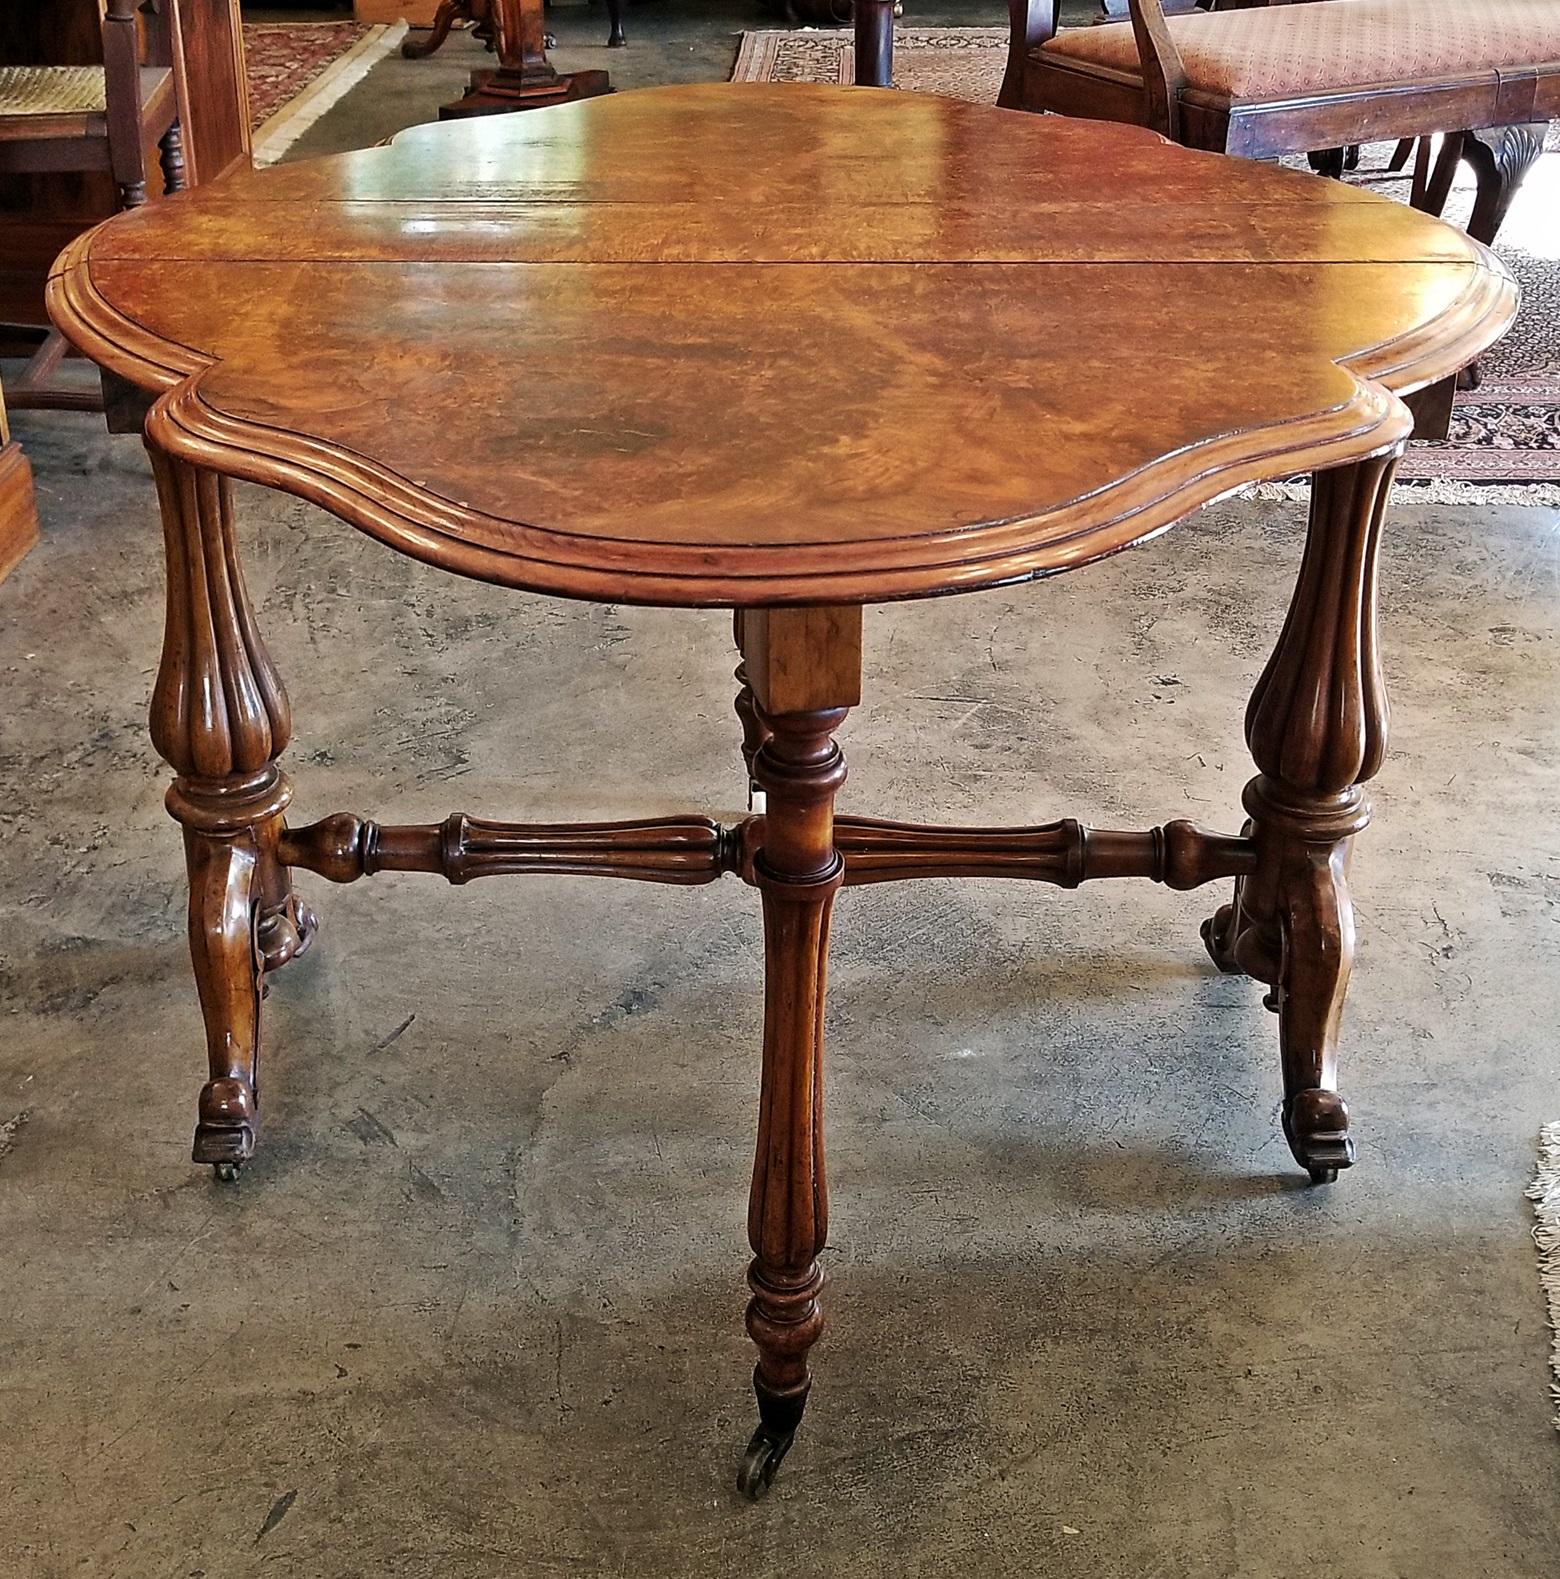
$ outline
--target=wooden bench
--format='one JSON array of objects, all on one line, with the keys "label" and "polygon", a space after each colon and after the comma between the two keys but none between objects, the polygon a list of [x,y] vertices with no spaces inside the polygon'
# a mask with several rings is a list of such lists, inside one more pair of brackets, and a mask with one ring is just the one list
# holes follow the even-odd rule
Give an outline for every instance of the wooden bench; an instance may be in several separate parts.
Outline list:
[{"label": "wooden bench", "polygon": [[1127,0],[1128,21],[1056,32],[1056,0],[1009,0],[1012,40],[1000,102],[1003,106],[1148,125],[1185,145],[1259,159],[1446,132],[1460,136],[1455,152],[1471,164],[1479,186],[1470,234],[1491,243],[1521,182],[1542,151],[1546,123],[1560,114],[1560,0],[1323,0],[1167,16],[1163,0]]}]

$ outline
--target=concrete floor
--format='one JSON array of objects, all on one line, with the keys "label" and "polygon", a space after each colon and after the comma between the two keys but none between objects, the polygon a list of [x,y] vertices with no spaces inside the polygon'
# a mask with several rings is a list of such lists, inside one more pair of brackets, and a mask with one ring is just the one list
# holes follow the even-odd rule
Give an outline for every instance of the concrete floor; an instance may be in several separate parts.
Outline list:
[{"label": "concrete floor", "polygon": [[[1546,1407],[1545,1333],[1523,1191],[1540,1122],[1559,1117],[1560,513],[1400,505],[1384,557],[1385,635],[1396,739],[1354,867],[1362,935],[1343,1062],[1362,1158],[1334,1189],[1304,1189],[1277,1134],[1274,1029],[1255,989],[1208,966],[1195,927],[1220,895],[950,882],[849,892],[838,905],[830,1030],[831,1287],[809,1418],[768,1502],[745,1506],[730,1485],[751,1421],[741,1272],[757,1068],[759,940],[755,896],[735,883],[690,892],[542,878],[453,889],[415,876],[308,890],[325,922],[318,949],[271,992],[263,1153],[234,1190],[186,1160],[203,1055],[182,929],[182,864],[143,719],[160,630],[160,547],[144,458],[86,416],[18,417],[39,481],[45,540],[0,591],[0,1197],[3,1238],[0,1572],[6,1579],[818,1574],[1196,1579],[1514,1579],[1556,1572],[1556,1443]],[[724,616],[575,606],[457,582],[395,557],[300,503],[244,490],[250,587],[295,703],[297,814],[618,816],[689,807],[734,810],[741,791]],[[1239,821],[1242,705],[1275,633],[1301,541],[1295,506],[1223,504],[1145,549],[1050,585],[871,613],[866,706],[844,728],[853,808],[960,820]],[[311,149],[359,142],[447,96],[469,60],[388,64],[310,136]]]}]

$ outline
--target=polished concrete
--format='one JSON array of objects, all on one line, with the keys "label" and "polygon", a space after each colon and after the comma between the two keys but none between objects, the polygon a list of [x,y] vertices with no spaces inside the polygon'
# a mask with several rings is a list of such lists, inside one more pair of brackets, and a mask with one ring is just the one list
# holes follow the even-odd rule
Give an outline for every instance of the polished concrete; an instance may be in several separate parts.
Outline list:
[{"label": "polished concrete", "polygon": [[[497,1579],[501,1576],[1037,1576],[1053,1579],[1537,1579],[1557,1572],[1556,1442],[1546,1409],[1545,1332],[1523,1191],[1540,1122],[1559,1117],[1560,513],[1399,505],[1382,570],[1395,739],[1354,869],[1362,936],[1343,1055],[1361,1162],[1333,1188],[1304,1188],[1277,1133],[1275,1030],[1256,989],[1207,965],[1196,924],[1222,895],[952,882],[851,891],[838,904],[830,1021],[831,1287],[808,1421],[767,1503],[741,1504],[731,1482],[751,1421],[741,1272],[757,1071],[760,945],[755,895],[734,882],[689,892],[585,881],[307,883],[324,923],[316,953],[278,978],[268,1002],[264,1149],[235,1189],[186,1160],[203,1053],[182,931],[182,863],[143,718],[160,633],[160,544],[144,458],[89,417],[17,418],[38,477],[44,541],[0,590],[0,1574],[19,1579]],[[454,581],[395,557],[306,506],[244,489],[245,551],[261,620],[295,701],[297,814],[612,816],[687,808],[741,810],[726,617],[565,604]],[[956,820],[1239,823],[1242,705],[1277,629],[1302,537],[1296,506],[1232,501],[1142,549],[1052,584],[870,613],[866,704],[844,727],[851,807]],[[343,146],[394,117],[377,98],[462,67],[456,54],[418,67],[392,62],[311,136]]]}]

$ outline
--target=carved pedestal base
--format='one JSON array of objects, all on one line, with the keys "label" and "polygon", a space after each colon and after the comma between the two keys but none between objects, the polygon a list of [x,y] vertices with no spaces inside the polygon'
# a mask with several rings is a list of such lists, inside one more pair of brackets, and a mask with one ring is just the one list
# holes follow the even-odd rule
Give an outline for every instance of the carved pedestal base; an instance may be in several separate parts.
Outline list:
[{"label": "carved pedestal base", "polygon": [[441,106],[439,113],[441,121],[536,109],[612,93],[609,73],[601,70],[590,70],[567,74],[553,73],[550,78],[522,80],[519,74],[507,74],[501,69],[473,73],[468,93],[460,100]]}]

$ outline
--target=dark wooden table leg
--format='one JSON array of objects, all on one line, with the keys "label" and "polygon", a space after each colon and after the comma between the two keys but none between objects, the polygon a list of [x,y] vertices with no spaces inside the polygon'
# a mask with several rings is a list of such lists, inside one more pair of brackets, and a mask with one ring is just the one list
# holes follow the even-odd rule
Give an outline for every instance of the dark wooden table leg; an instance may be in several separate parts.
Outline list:
[{"label": "dark wooden table leg", "polygon": [[752,1252],[747,1329],[760,1352],[753,1379],[761,1418],[739,1472],[739,1490],[752,1499],[766,1491],[798,1428],[809,1392],[808,1352],[822,1330],[820,1253],[827,1237],[827,1202],[822,1133],[822,1046],[827,944],[832,900],[843,879],[843,861],[833,842],[833,807],[846,767],[833,733],[859,696],[861,613],[857,608],[761,611],[743,616],[745,666],[768,734],[758,748],[753,771],[768,800],[754,872],[762,896],[765,942],[764,1038],[759,1124],[748,1224]]},{"label": "dark wooden table leg", "polygon": [[167,566],[167,610],[163,653],[150,707],[154,746],[178,775],[167,795],[168,810],[183,826],[190,885],[189,938],[208,1045],[209,1078],[202,1091],[192,1157],[230,1180],[253,1153],[257,1136],[260,1002],[263,976],[304,951],[314,932],[314,917],[297,899],[276,851],[292,789],[276,763],[291,734],[287,697],[258,631],[242,578],[233,531],[232,489],[228,480],[176,461],[149,442],[164,526]]},{"label": "dark wooden table leg", "polygon": [[1336,1087],[1337,1037],[1353,954],[1354,932],[1346,866],[1353,837],[1368,824],[1370,809],[1363,786],[1378,771],[1385,750],[1388,710],[1376,639],[1376,561],[1382,515],[1398,457],[1397,453],[1315,474],[1308,540],[1286,624],[1247,709],[1246,737],[1259,772],[1243,796],[1257,848],[1256,870],[1238,882],[1233,902],[1203,926],[1210,953],[1223,970],[1242,970],[1272,987],[1268,1005],[1277,1011],[1285,1093],[1284,1126],[1293,1154],[1316,1182],[1329,1182],[1355,1159],[1347,1108]]},{"label": "dark wooden table leg", "polygon": [[854,0],[854,23],[855,80],[858,86],[892,87],[894,0]]}]

